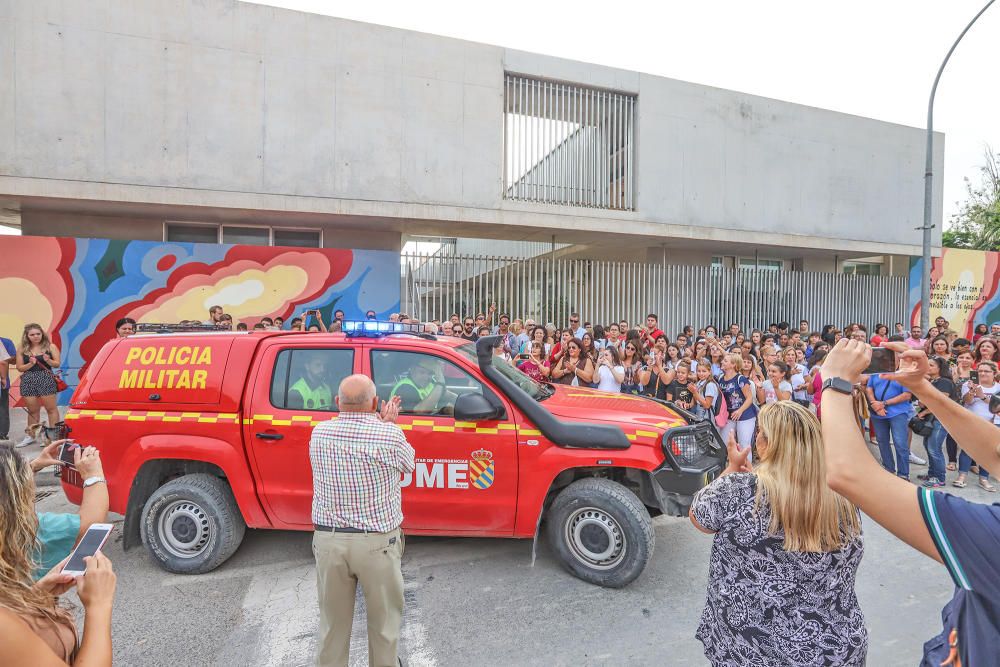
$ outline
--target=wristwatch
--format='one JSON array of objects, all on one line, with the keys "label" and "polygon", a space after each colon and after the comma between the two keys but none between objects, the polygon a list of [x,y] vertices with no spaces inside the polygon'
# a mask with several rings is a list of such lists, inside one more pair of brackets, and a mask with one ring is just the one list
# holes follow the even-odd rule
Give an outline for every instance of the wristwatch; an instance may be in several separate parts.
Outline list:
[{"label": "wristwatch", "polygon": [[839,377],[832,377],[824,380],[821,386],[821,393],[828,389],[832,389],[840,393],[848,395],[852,395],[853,391],[853,386],[850,382]]},{"label": "wristwatch", "polygon": [[99,483],[106,483],[106,478],[99,476],[92,476],[83,481],[83,488],[89,487]]}]

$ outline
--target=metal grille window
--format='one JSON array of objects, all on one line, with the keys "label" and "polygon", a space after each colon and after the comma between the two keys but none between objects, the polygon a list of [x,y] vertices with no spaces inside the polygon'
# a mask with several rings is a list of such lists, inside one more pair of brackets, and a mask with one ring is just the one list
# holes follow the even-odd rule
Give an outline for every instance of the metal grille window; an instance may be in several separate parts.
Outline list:
[{"label": "metal grille window", "polygon": [[611,91],[506,74],[505,79],[504,147],[504,197],[508,199],[620,210],[635,210],[634,176],[635,96]]}]

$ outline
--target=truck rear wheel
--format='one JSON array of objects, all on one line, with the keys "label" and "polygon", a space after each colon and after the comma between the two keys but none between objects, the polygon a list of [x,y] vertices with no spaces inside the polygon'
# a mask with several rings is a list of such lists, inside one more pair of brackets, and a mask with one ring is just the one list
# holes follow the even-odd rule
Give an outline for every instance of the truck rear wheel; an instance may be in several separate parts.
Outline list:
[{"label": "truck rear wheel", "polygon": [[140,524],[142,540],[157,563],[167,571],[186,574],[199,574],[213,570],[235,553],[245,534],[246,526],[230,489],[224,481],[211,475],[199,473],[181,476],[168,482],[156,490],[144,505]]},{"label": "truck rear wheel", "polygon": [[619,588],[626,586],[640,575],[652,555],[655,543],[651,519],[645,507],[629,489],[613,481],[597,478],[586,478],[574,482],[559,493],[549,510],[547,522],[549,541],[565,568],[572,574],[585,581],[606,587]]}]

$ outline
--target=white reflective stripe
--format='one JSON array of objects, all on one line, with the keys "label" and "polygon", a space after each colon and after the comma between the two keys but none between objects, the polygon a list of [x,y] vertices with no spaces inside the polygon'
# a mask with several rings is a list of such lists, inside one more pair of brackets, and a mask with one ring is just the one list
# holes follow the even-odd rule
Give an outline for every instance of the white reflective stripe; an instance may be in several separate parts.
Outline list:
[{"label": "white reflective stripe", "polygon": [[936,542],[940,547],[947,566],[960,586],[966,590],[973,590],[942,527],[933,496],[933,492],[926,488],[920,488],[920,497],[930,521]]}]

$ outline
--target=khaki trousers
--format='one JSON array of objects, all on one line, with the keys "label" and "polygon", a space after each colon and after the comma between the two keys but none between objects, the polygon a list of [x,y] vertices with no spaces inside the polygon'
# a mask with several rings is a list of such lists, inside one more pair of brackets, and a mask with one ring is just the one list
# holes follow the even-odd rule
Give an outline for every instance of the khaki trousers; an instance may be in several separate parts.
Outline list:
[{"label": "khaki trousers", "polygon": [[357,587],[361,583],[367,611],[369,662],[370,667],[398,667],[398,644],[404,600],[401,561],[404,546],[402,531],[398,529],[387,533],[343,533],[316,531],[313,538],[313,550],[317,565],[317,582],[320,613],[317,664],[322,667],[347,667]]}]

